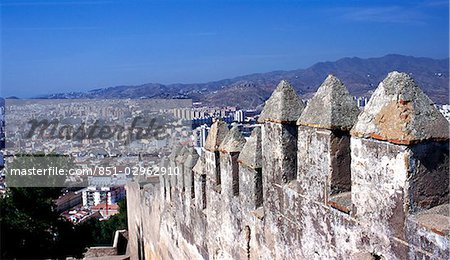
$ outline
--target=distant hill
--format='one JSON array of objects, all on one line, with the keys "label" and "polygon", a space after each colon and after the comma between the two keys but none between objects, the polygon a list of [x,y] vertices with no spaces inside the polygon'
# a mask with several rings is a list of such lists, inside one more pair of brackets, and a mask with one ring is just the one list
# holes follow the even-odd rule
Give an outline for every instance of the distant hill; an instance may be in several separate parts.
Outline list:
[{"label": "distant hill", "polygon": [[277,71],[253,74],[227,79],[205,83],[189,84],[171,84],[167,85],[152,83],[136,86],[120,86],[94,90],[87,92],[51,94],[42,98],[191,98],[195,101],[201,101],[206,104],[221,106],[230,105],[235,105],[245,108],[255,107],[263,103],[269,96],[280,80],[285,79],[291,82],[298,92],[304,98],[310,98],[328,74],[333,74],[342,80],[352,94],[359,96],[370,96],[372,92],[389,72],[395,70],[410,73],[426,93],[437,103],[448,103],[449,97],[449,59],[433,59],[391,54],[382,57],[365,59],[357,58],[343,58],[333,62],[319,62],[308,68],[288,71]]}]

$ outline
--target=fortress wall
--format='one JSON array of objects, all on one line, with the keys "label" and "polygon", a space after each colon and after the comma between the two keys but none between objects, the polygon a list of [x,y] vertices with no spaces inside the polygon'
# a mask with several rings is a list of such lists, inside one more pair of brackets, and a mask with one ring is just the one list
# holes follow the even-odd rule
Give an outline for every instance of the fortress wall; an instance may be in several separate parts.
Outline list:
[{"label": "fortress wall", "polygon": [[360,113],[342,82],[330,75],[320,87],[313,99],[305,106],[288,82],[282,81],[266,104],[260,118],[260,123],[246,141],[235,127],[229,130],[224,122],[216,121],[211,128],[202,156],[198,157],[188,148],[176,147],[167,164],[181,168],[182,176],[161,176],[151,181],[128,183],[127,189],[130,247],[132,259],[222,259],[378,259],[445,259],[449,258],[450,230],[448,180],[448,122],[436,111],[431,102],[407,74],[393,72],[381,83],[364,111]]}]

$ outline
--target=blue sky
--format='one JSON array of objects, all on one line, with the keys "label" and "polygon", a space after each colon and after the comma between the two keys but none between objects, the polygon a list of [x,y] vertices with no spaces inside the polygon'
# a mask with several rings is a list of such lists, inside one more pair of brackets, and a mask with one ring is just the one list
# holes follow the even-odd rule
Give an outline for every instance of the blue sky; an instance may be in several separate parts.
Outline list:
[{"label": "blue sky", "polygon": [[121,85],[134,85],[152,82],[167,83],[182,83],[203,82],[259,72],[305,68],[319,61],[331,61],[344,57],[377,57],[392,53],[437,58],[448,58],[449,42],[449,6],[446,0],[412,1],[289,1],[285,0],[271,1],[213,1],[152,1],[124,0],[120,1],[96,0],[52,0],[44,1],[22,0],[1,0],[1,96],[29,97],[46,93],[77,91]]}]

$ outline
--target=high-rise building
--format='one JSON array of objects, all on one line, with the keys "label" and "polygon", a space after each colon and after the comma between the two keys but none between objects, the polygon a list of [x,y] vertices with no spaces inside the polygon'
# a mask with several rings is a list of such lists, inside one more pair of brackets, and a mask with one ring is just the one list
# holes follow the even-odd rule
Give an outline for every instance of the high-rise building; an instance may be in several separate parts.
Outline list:
[{"label": "high-rise building", "polygon": [[245,120],[245,111],[241,110],[237,110],[235,113],[234,117],[234,121],[237,122],[244,122]]}]

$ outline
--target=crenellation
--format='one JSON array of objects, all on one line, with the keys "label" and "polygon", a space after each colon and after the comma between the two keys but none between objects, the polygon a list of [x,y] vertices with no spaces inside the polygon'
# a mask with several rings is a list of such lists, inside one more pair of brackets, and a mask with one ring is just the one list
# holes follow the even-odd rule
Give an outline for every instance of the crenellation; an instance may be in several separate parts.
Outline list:
[{"label": "crenellation", "polygon": [[206,140],[204,149],[205,154],[206,164],[207,177],[212,181],[210,185],[213,185],[214,189],[220,193],[221,176],[220,169],[220,154],[219,149],[220,145],[229,131],[226,123],[220,120],[216,120],[212,125],[210,131]]},{"label": "crenellation", "polygon": [[223,183],[223,190],[225,194],[225,199],[229,199],[231,196],[239,196],[239,177],[238,158],[241,151],[246,141],[240,132],[237,126],[233,126],[230,130],[227,135],[224,139],[219,148],[220,152],[220,165],[222,174],[221,179]]},{"label": "crenellation", "polygon": [[255,169],[262,168],[262,162],[263,164],[262,155],[262,145],[261,126],[256,126],[253,130],[249,138],[243,147],[238,159],[239,163],[251,168]]},{"label": "crenellation", "polygon": [[239,166],[239,176],[241,181],[239,183],[239,190],[241,191],[241,195],[242,210],[248,213],[255,210],[263,205],[262,169],[261,138],[261,127],[258,126],[254,128],[249,138],[245,144],[238,158]]},{"label": "crenellation", "polygon": [[202,182],[203,176],[206,184],[205,165],[205,157],[204,152],[199,158],[193,168],[194,176],[194,196],[195,200],[194,205],[201,208],[206,208],[206,191],[203,187],[203,180]]},{"label": "crenellation", "polygon": [[205,185],[206,199],[206,207],[204,210],[207,216],[206,220],[210,231],[206,234],[207,240],[211,242],[208,246],[208,254],[212,256],[219,256],[223,252],[222,243],[215,234],[221,233],[222,226],[209,224],[212,223],[222,223],[224,217],[222,213],[223,209],[223,198],[221,177],[222,179],[220,153],[219,148],[229,131],[227,124],[220,120],[216,120],[212,125],[205,143],[205,165],[206,181]]},{"label": "crenellation", "polygon": [[199,159],[199,155],[195,149],[191,147],[188,151],[187,154],[184,164],[184,169],[183,173],[184,179],[184,186],[187,190],[186,199],[186,204],[189,205],[191,204],[191,199],[195,199],[194,175],[194,171],[193,169]]},{"label": "crenellation", "polygon": [[263,224],[264,220],[264,210],[263,206],[264,200],[263,188],[262,169],[263,162],[262,157],[262,145],[261,126],[258,126],[253,129],[238,158],[239,166],[239,174],[240,180],[239,184],[240,196],[239,196],[241,223],[241,234],[239,237],[242,242],[240,246],[240,259],[259,259],[262,255],[264,250],[264,228]]},{"label": "crenellation", "polygon": [[[180,154],[182,151],[183,146],[179,143],[177,143],[174,147],[174,148],[172,152],[169,156],[169,168],[174,169],[177,167],[176,159]],[[169,175],[167,176],[168,180],[170,189],[169,190],[169,197],[171,201],[176,196],[175,194],[175,190],[177,186],[177,182],[176,175]]]},{"label": "crenellation", "polygon": [[228,133],[228,128],[227,124],[219,119],[217,119],[212,125],[209,133],[206,140],[205,144],[204,149],[211,152],[215,152],[219,150],[220,145]]},{"label": "crenellation", "polygon": [[240,132],[238,126],[233,126],[224,138],[218,149],[222,152],[225,153],[240,153],[246,141],[244,137]]},{"label": "crenellation", "polygon": [[297,145],[297,130],[295,123],[302,112],[304,108],[304,104],[293,88],[288,82],[283,80],[278,85],[271,97],[267,100],[259,118],[259,122],[263,123],[262,134],[263,144],[262,149],[263,159],[266,163],[267,167],[263,167],[263,171],[267,173],[264,177],[268,183],[286,183],[294,179],[296,175],[297,163],[296,157]]},{"label": "crenellation", "polygon": [[329,75],[305,108],[302,102],[288,82],[282,81],[267,102],[261,114],[260,125],[256,126],[246,141],[235,125],[229,131],[227,124],[219,120],[214,122],[200,156],[192,149],[183,144],[175,145],[172,154],[160,164],[182,167],[182,176],[162,176],[146,181],[141,190],[139,182],[127,184],[131,257],[144,256],[149,259],[406,259],[449,259],[450,219],[448,212],[449,161],[448,124],[441,119],[426,96],[408,75],[395,72],[389,74],[376,90],[361,115],[341,80]]},{"label": "crenellation", "polygon": [[[167,175],[165,174],[161,174],[161,173],[157,176],[159,176],[159,180],[161,184],[161,192],[162,198],[163,198],[168,201],[170,201],[169,195],[170,189],[170,183]],[[169,165],[169,159],[167,158],[162,158],[159,167],[161,168],[159,169],[165,168],[167,169]]]},{"label": "crenellation", "polygon": [[188,147],[185,146],[184,145],[175,159],[175,164],[177,168],[178,174],[174,174],[175,180],[176,178],[175,184],[175,188],[180,190],[182,192],[186,191],[185,190],[185,172],[186,174],[185,164],[186,160],[189,155],[190,152]]},{"label": "crenellation", "polygon": [[[286,81],[281,81],[271,96],[266,102],[260,116],[259,121],[262,125],[262,167],[264,220],[266,224],[263,228],[265,234],[287,234],[286,225],[289,225],[290,221],[282,216],[286,216],[290,206],[289,201],[285,199],[284,186],[297,178],[297,146],[298,130],[295,124],[304,109],[304,104],[292,86]],[[284,248],[288,238],[284,236],[279,236],[264,235],[263,240],[269,239],[274,241],[269,250],[273,251],[276,248]],[[290,255],[292,251],[285,249],[270,255],[271,257],[282,258],[284,254]]]},{"label": "crenellation", "polygon": [[307,105],[297,122],[298,128],[298,177],[301,193],[316,200],[322,201],[341,211],[349,213],[351,209],[351,180],[350,157],[350,135],[349,131],[354,124],[360,111],[343,83],[336,76],[329,75],[321,85],[314,96]]},{"label": "crenellation", "polygon": [[222,180],[221,186],[222,190],[220,201],[222,206],[222,218],[221,233],[224,234],[223,240],[221,244],[221,250],[229,253],[231,257],[236,256],[239,250],[238,246],[235,242],[235,238],[238,237],[241,229],[240,221],[241,217],[239,196],[240,196],[239,184],[240,182],[240,174],[238,166],[238,157],[246,141],[240,132],[238,126],[233,126],[224,139],[219,147],[220,153],[221,181]]},{"label": "crenellation", "polygon": [[409,219],[415,218],[414,213],[448,202],[449,197],[448,188],[448,123],[409,75],[392,71],[374,92],[373,96],[351,131],[352,171],[352,200],[355,211],[354,216],[366,226],[378,232],[370,232],[368,236],[372,246],[377,246],[379,253],[391,257],[399,257],[404,252],[397,252],[391,242],[392,238],[404,241],[413,241],[412,234],[408,231]]}]

